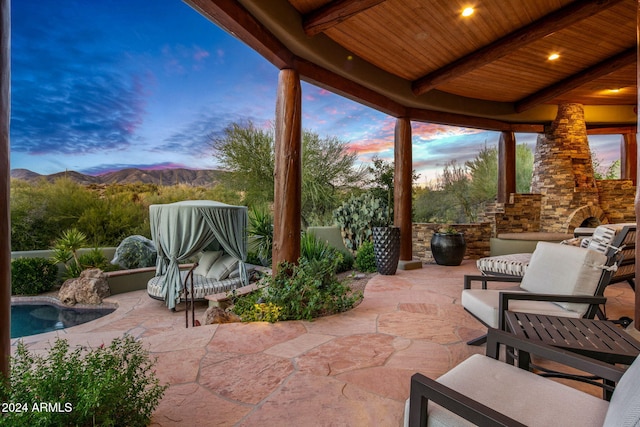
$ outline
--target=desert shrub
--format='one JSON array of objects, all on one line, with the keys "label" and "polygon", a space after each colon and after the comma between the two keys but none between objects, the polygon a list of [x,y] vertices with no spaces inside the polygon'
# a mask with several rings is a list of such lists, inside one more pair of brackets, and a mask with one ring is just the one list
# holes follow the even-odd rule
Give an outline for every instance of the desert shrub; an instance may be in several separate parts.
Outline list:
[{"label": "desert shrub", "polygon": [[327,242],[319,239],[312,233],[303,233],[301,240],[301,257],[307,260],[312,261],[321,260],[326,258],[331,259],[337,259],[335,273],[340,273],[350,270],[353,266],[354,259],[350,253],[340,251],[333,247],[329,246]]},{"label": "desert shrub", "polygon": [[[66,340],[58,338],[45,355],[31,354],[24,343],[20,341],[12,358],[9,385],[0,381],[0,392],[5,402],[12,402],[26,409],[3,413],[0,419],[3,425],[20,426],[57,426],[70,425],[87,426],[91,425],[112,426],[147,426],[154,411],[168,386],[160,385],[153,369],[155,363],[140,343],[130,336],[114,339],[110,345],[89,349],[76,348],[72,350]],[[59,410],[39,411],[32,408],[43,403],[59,404]]]},{"label": "desert shrub", "polygon": [[93,248],[90,252],[82,254],[78,258],[80,264],[83,269],[98,268],[104,271],[112,271],[117,269],[117,266],[111,265],[108,259],[104,255],[102,251],[98,248]]},{"label": "desert shrub", "polygon": [[18,258],[11,261],[11,283],[13,295],[34,295],[52,290],[57,281],[58,268],[54,262],[45,258]]},{"label": "desert shrub", "polygon": [[74,278],[79,277],[83,269],[78,256],[78,250],[84,246],[87,240],[86,235],[74,227],[62,233],[55,242],[52,248],[53,252],[52,259],[55,263],[62,263],[65,267],[64,278]]},{"label": "desert shrub", "polygon": [[115,255],[112,263],[116,264],[125,269],[130,269],[156,266],[157,251],[152,241],[142,236],[136,236],[130,236],[124,239],[116,249]]},{"label": "desert shrub", "polygon": [[326,259],[309,261],[301,258],[298,265],[283,263],[279,265],[277,274],[265,278],[265,286],[258,291],[246,297],[239,297],[235,303],[233,311],[245,321],[249,321],[258,319],[270,321],[283,320],[310,320],[316,317],[345,311],[351,308],[361,297],[360,293],[352,294],[350,288],[337,280],[335,273],[337,259]]},{"label": "desert shrub", "polygon": [[354,265],[357,270],[363,272],[376,272],[377,268],[376,266],[374,250],[372,242],[364,242],[360,247],[356,255]]}]

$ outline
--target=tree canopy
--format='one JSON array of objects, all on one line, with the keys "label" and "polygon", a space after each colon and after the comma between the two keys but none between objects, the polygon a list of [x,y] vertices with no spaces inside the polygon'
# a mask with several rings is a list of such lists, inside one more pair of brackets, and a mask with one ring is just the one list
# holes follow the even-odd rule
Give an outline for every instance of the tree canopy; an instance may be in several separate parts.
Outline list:
[{"label": "tree canopy", "polygon": [[[361,186],[366,172],[362,167],[356,167],[357,153],[348,149],[347,143],[335,137],[321,137],[310,130],[302,130],[302,215],[304,224],[323,223],[330,220],[332,210],[337,206],[344,192]],[[211,140],[214,154],[220,166],[230,172],[228,184],[244,194],[243,204],[252,205],[269,204],[273,202],[275,153],[274,152],[274,129],[259,129],[251,121],[244,124],[233,123],[226,127],[222,135]]]}]

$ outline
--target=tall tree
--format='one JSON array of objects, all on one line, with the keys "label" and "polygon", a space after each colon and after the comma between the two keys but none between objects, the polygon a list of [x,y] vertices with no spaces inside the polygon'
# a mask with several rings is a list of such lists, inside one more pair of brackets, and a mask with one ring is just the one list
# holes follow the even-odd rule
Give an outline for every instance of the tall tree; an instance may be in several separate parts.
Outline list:
[{"label": "tall tree", "polygon": [[[303,170],[302,183],[302,213],[304,225],[325,222],[338,203],[340,191],[361,186],[365,172],[362,168],[356,167],[357,153],[349,150],[345,142],[335,137],[321,137],[317,134],[308,130],[303,130],[302,141]],[[244,204],[257,205],[273,202],[274,134],[273,129],[264,130],[256,128],[252,122],[244,124],[233,123],[228,126],[220,137],[213,139],[212,144],[215,156],[222,168],[229,170],[229,185],[244,193]]]}]

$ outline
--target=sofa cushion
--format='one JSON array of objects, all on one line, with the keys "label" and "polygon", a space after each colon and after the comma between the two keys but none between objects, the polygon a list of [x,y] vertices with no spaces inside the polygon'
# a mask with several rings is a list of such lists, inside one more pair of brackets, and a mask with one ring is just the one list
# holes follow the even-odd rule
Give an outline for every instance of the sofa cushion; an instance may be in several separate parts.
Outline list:
[{"label": "sofa cushion", "polygon": [[[523,290],[534,293],[568,295],[594,295],[602,273],[602,268],[608,260],[604,254],[583,248],[546,242],[539,242],[532,256],[520,286]],[[564,308],[583,314],[588,308],[588,304],[562,303],[557,303]]]}]

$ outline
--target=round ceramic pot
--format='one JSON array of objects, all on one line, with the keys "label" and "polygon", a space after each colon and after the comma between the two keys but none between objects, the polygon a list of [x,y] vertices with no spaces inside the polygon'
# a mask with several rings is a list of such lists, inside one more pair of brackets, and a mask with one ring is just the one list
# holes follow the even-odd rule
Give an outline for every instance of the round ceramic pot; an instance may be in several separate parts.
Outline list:
[{"label": "round ceramic pot", "polygon": [[466,244],[463,233],[434,233],[431,240],[431,252],[437,264],[448,266],[456,266],[460,265],[464,257],[466,248]]}]

